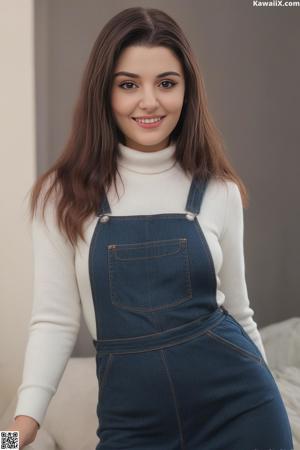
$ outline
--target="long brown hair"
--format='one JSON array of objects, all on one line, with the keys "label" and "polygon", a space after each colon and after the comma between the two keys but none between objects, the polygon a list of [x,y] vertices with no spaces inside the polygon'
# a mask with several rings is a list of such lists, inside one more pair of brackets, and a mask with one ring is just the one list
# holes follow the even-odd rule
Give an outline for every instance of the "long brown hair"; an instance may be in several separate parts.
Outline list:
[{"label": "long brown hair", "polygon": [[238,184],[244,207],[248,205],[248,195],[245,187],[226,157],[225,150],[220,134],[208,110],[205,88],[197,61],[187,38],[177,23],[167,14],[159,9],[139,7],[132,7],[121,11],[109,20],[99,34],[92,48],[82,79],[78,99],[74,108],[70,135],[61,154],[51,167],[37,179],[31,190],[30,207],[31,219],[33,218],[41,192],[47,184],[42,202],[44,215],[46,204],[53,190],[60,195],[56,197],[56,217],[59,230],[65,232],[72,245],[76,244],[79,236],[85,241],[83,230],[84,221],[98,210],[103,194],[113,181],[116,188],[118,142],[125,144],[124,135],[115,123],[110,104],[110,96],[112,85],[112,75],[117,59],[123,50],[130,45],[157,46],[164,46],[170,49],[180,61],[184,70],[185,84],[185,98],[181,114],[177,124],[169,138],[176,141],[175,157],[185,172],[189,171],[194,176],[206,179],[213,175],[225,180],[231,180]]}]

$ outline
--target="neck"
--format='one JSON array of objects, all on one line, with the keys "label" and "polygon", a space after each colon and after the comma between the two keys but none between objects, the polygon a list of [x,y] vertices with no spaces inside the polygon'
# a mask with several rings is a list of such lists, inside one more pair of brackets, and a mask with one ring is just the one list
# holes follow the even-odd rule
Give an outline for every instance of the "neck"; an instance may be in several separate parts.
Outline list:
[{"label": "neck", "polygon": [[175,155],[176,143],[177,142],[173,141],[168,146],[163,149],[158,151],[146,152],[134,149],[119,142],[118,145],[119,150],[118,161],[118,165],[130,171],[131,171],[143,174],[151,174],[160,173],[171,169],[176,163]]}]

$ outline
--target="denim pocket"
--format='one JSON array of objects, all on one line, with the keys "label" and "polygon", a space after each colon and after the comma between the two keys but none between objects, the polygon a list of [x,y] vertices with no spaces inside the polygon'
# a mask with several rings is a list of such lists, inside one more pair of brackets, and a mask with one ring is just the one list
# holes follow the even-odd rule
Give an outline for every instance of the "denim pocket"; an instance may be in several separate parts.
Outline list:
[{"label": "denim pocket", "polygon": [[113,304],[119,307],[142,312],[149,312],[175,306],[192,298],[189,258],[186,238],[178,238],[174,239],[128,244],[114,244],[108,246],[108,256],[109,276],[111,300]]},{"label": "denim pocket", "polygon": [[262,364],[263,360],[261,353],[257,347],[248,335],[247,335],[242,326],[229,316],[227,316],[225,320],[221,322],[221,324],[208,330],[205,334],[226,347],[231,350],[239,353],[245,357],[261,364]]},{"label": "denim pocket", "polygon": [[262,355],[259,349],[255,343],[251,338],[249,335],[241,325],[230,315],[229,314],[229,318],[237,324],[237,326],[239,326],[243,334],[246,338],[251,344],[255,350],[257,352],[258,352],[261,357],[261,362],[265,367],[268,371],[273,379],[274,379],[273,372],[272,374],[271,370]]}]

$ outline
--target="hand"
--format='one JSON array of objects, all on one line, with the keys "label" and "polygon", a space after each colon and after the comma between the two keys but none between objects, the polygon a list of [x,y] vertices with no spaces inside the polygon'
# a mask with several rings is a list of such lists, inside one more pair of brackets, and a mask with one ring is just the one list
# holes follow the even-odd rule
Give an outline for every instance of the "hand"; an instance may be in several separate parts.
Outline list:
[{"label": "hand", "polygon": [[19,431],[19,449],[21,450],[27,445],[33,442],[36,438],[37,432],[40,427],[39,423],[36,420],[29,416],[23,415],[19,415],[12,421],[7,431]]}]

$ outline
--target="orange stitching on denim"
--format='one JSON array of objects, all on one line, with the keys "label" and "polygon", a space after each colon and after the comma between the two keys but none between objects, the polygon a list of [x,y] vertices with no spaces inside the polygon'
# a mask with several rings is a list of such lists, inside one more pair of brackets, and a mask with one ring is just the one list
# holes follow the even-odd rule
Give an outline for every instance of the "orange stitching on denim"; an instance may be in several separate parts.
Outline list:
[{"label": "orange stitching on denim", "polygon": [[[118,307],[127,310],[145,312],[152,312],[174,307],[191,299],[192,297],[191,277],[189,271],[190,271],[187,260],[188,256],[186,241],[185,239],[184,243],[185,243],[184,247],[182,246],[183,250],[184,259],[183,263],[185,268],[184,273],[185,271],[186,291],[186,295],[175,301],[170,302],[170,303],[153,307],[151,306],[132,306],[123,304],[119,301],[116,293],[116,289],[114,285],[113,280],[114,269],[112,259],[112,254],[110,250],[108,252],[108,262],[109,278],[110,294],[111,302]],[[181,246],[182,244],[183,241],[181,241]],[[172,240],[178,240],[176,239],[172,239]],[[155,240],[151,242],[156,242]],[[135,258],[131,258],[134,260]]]},{"label": "orange stitching on denim", "polygon": [[[100,406],[100,403],[103,395],[104,387],[106,386],[106,382],[108,377],[108,375],[112,366],[112,363],[114,356],[112,353],[109,353],[108,356],[105,367],[104,366],[104,371],[102,375],[102,380],[98,373],[98,384],[99,388],[98,397],[98,403],[97,408],[101,407]],[[97,354],[96,358],[100,357]],[[100,374],[100,369],[99,372]]]},{"label": "orange stitching on denim", "polygon": [[217,333],[210,330],[208,330],[206,334],[211,337],[223,343],[228,347],[232,348],[233,350],[242,354],[245,356],[250,358],[254,360],[259,363],[262,363],[262,358],[256,355],[251,353],[237,345],[238,344],[233,343],[222,336],[218,335]]},{"label": "orange stitching on denim", "polygon": [[171,390],[173,396],[178,425],[180,437],[181,446],[181,450],[186,450],[186,447],[183,436],[183,429],[178,407],[178,403],[175,390],[174,384],[170,374],[167,363],[165,354],[163,350],[160,351],[160,352],[162,359],[164,363],[163,366],[165,369],[170,384]]},{"label": "orange stitching on denim", "polygon": [[[104,353],[122,354],[139,353],[143,353],[145,352],[159,350],[181,344],[182,343],[187,342],[200,336],[205,335],[215,326],[219,324],[224,318],[222,314],[216,321],[212,326],[207,329],[202,330],[182,338],[176,340],[176,336],[171,342],[160,345],[153,347],[145,348],[145,344],[147,347],[147,344],[143,343],[144,348],[140,349],[136,348],[132,350],[118,350],[114,351],[113,349],[107,350],[96,349],[99,354]],[[153,334],[159,334],[159,332]],[[129,339],[135,339],[134,337]]]}]

